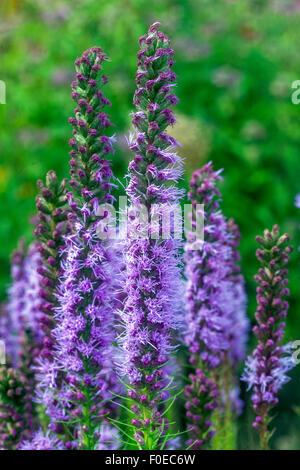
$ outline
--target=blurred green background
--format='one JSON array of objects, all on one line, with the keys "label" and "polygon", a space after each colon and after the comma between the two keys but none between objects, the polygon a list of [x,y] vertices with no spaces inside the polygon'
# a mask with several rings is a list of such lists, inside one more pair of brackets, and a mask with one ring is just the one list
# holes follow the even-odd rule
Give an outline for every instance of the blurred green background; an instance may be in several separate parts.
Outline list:
[{"label": "blurred green background", "polygon": [[[176,60],[175,71],[178,75],[178,123],[172,131],[183,145],[181,153],[186,163],[186,185],[192,171],[212,158],[215,168],[225,168],[222,186],[224,214],[237,220],[242,233],[242,261],[249,297],[248,313],[252,319],[255,308],[255,287],[253,276],[257,269],[255,235],[276,223],[292,235],[295,248],[300,245],[300,211],[294,207],[294,197],[300,190],[300,107],[291,102],[292,82],[300,78],[300,57],[298,48],[300,1],[286,0],[109,0],[0,0],[0,77],[7,85],[6,105],[0,105],[0,299],[4,299],[9,277],[9,256],[22,234],[30,241],[32,228],[27,221],[35,209],[36,180],[44,176],[48,170],[55,169],[61,178],[68,175],[68,140],[72,132],[67,120],[73,109],[69,85],[73,77],[73,62],[84,50],[95,45],[102,46],[112,59],[104,72],[111,77],[105,93],[112,102],[111,114],[118,140],[114,166],[115,174],[122,180],[130,157],[126,145],[135,83],[137,40],[153,21],[161,21],[163,29],[171,38]],[[293,381],[283,391],[274,442],[276,448],[300,448],[300,420],[293,411],[293,406],[300,403],[300,383],[296,367]],[[299,252],[295,249],[290,270],[291,303],[287,332],[288,339],[300,339],[300,292],[299,288],[300,272]],[[251,447],[251,436],[242,432],[239,439],[241,448]],[[241,426],[249,417],[244,416]]]}]

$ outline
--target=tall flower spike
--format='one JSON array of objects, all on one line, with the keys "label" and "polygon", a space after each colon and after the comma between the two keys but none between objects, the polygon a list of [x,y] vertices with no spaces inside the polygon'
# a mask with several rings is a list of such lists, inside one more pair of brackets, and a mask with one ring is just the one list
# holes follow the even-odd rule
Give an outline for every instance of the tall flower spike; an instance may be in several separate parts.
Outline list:
[{"label": "tall flower spike", "polygon": [[253,390],[252,400],[254,410],[257,416],[252,426],[259,432],[261,449],[267,449],[270,436],[268,427],[271,420],[270,410],[278,403],[277,394],[282,385],[286,383],[289,379],[287,372],[294,367],[291,355],[291,344],[282,345],[282,339],[284,334],[285,320],[289,304],[284,298],[289,295],[287,275],[288,271],[286,267],[289,261],[289,255],[292,251],[292,246],[288,244],[290,239],[288,233],[280,236],[279,228],[276,224],[271,231],[265,229],[263,237],[257,235],[256,240],[262,248],[257,249],[256,256],[262,266],[255,278],[258,285],[257,290],[257,309],[255,316],[257,323],[253,330],[258,342],[257,346],[253,352],[252,356],[248,357],[243,378]]},{"label": "tall flower spike", "polygon": [[113,336],[111,321],[113,317],[111,307],[113,270],[114,256],[105,240],[99,239],[96,226],[99,222],[98,209],[101,204],[113,202],[113,197],[111,193],[113,175],[107,157],[113,153],[113,138],[106,136],[104,132],[111,124],[103,109],[109,102],[99,88],[108,81],[106,76],[99,74],[103,62],[109,60],[101,48],[93,47],[83,53],[82,57],[75,61],[77,81],[72,83],[72,96],[78,105],[75,110],[75,117],[69,120],[74,128],[71,142],[71,177],[70,184],[74,192],[67,197],[71,211],[69,218],[73,226],[73,232],[64,237],[65,245],[62,264],[63,272],[60,278],[58,301],[59,305],[55,310],[55,326],[53,333],[55,344],[54,360],[45,374],[41,374],[41,388],[45,389],[43,400],[51,420],[51,429],[61,433],[62,421],[71,433],[75,431],[74,439],[78,438],[79,447],[85,449],[95,449],[98,443],[97,428],[112,411],[110,401],[111,393],[116,385],[111,362],[111,347]]},{"label": "tall flower spike", "polygon": [[[242,280],[238,275],[236,247],[238,243],[236,230],[226,220],[220,209],[220,194],[217,188],[217,182],[221,179],[220,171],[214,172],[211,162],[193,173],[190,185],[189,197],[192,202],[192,212],[191,216],[193,229],[198,216],[204,217],[204,241],[197,239],[192,231],[188,236],[186,247],[186,274],[187,280],[186,303],[186,321],[187,329],[185,340],[190,352],[190,363],[196,368],[196,372],[190,376],[192,382],[200,383],[198,387],[187,385],[189,398],[194,393],[194,402],[190,400],[186,405],[193,403],[193,413],[187,407],[187,418],[190,423],[190,444],[195,449],[201,449],[210,445],[210,441],[214,433],[211,420],[207,418],[206,424],[197,418],[203,414],[203,410],[213,412],[217,405],[216,398],[218,397],[220,409],[218,413],[222,422],[225,418],[222,409],[224,404],[228,413],[237,400],[232,394],[233,387],[237,384],[234,378],[234,370],[238,361],[242,358],[244,350],[245,325],[247,325],[245,318],[244,294]],[[211,395],[201,392],[207,388],[204,380],[214,379],[216,388]],[[235,334],[238,327],[242,340],[238,341]]]},{"label": "tall flower spike", "polygon": [[124,289],[127,294],[122,315],[126,327],[122,341],[125,358],[122,371],[129,381],[128,395],[133,401],[132,409],[135,414],[131,424],[135,427],[134,438],[140,449],[154,449],[158,447],[160,436],[166,431],[166,420],[161,402],[168,396],[168,385],[165,368],[173,348],[172,341],[173,332],[178,326],[178,314],[181,288],[181,282],[178,252],[179,242],[172,236],[165,240],[159,223],[151,225],[148,221],[160,216],[170,217],[168,211],[177,205],[183,193],[175,186],[182,173],[182,162],[175,150],[177,142],[164,131],[176,121],[169,106],[177,103],[177,97],[170,92],[175,84],[175,75],[172,69],[174,51],[170,48],[167,36],[158,30],[159,24],[155,23],[140,40],[141,49],[138,53],[138,69],[136,77],[137,88],[134,97],[136,111],[133,115],[132,121],[135,131],[135,137],[130,139],[130,148],[134,153],[134,157],[129,166],[129,182],[127,190],[131,205],[128,212],[128,234],[126,252],[126,279]]},{"label": "tall flower spike", "polygon": [[36,199],[36,205],[38,212],[38,224],[34,231],[34,234],[39,243],[38,249],[41,256],[41,263],[37,270],[40,276],[40,290],[41,302],[39,306],[40,314],[40,323],[44,333],[43,346],[42,345],[41,357],[50,358],[53,345],[53,339],[51,335],[51,331],[54,326],[54,309],[58,304],[56,295],[59,277],[61,273],[60,260],[60,253],[64,244],[63,236],[71,230],[67,219],[68,214],[66,206],[67,202],[67,180],[65,179],[59,184],[55,171],[49,171],[46,176],[45,186],[40,179],[37,184],[40,192]]}]

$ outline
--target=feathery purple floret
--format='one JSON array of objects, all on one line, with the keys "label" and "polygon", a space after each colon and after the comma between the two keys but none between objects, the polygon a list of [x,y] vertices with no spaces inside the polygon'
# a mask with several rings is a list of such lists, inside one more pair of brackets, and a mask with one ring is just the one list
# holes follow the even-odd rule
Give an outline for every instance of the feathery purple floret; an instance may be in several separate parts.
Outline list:
[{"label": "feathery purple floret", "polygon": [[38,430],[33,436],[30,440],[24,440],[18,449],[24,451],[29,450],[37,451],[35,450],[65,450],[64,443],[49,431],[47,431],[45,435],[42,430]]},{"label": "feathery purple floret", "polygon": [[298,194],[295,199],[295,206],[298,208],[300,208],[300,194]]},{"label": "feathery purple floret", "polygon": [[259,343],[252,355],[248,357],[243,378],[253,390],[252,398],[254,411],[257,415],[253,425],[260,433],[262,448],[267,448],[269,436],[268,431],[268,425],[271,418],[269,414],[271,408],[278,403],[277,395],[279,390],[289,379],[287,372],[295,366],[291,356],[291,344],[282,346],[282,339],[284,334],[285,320],[289,304],[284,298],[289,295],[288,283],[286,266],[289,261],[289,255],[292,251],[292,246],[288,245],[290,238],[288,234],[280,236],[279,228],[276,224],[271,231],[265,230],[264,237],[256,237],[257,242],[262,246],[255,254],[262,265],[255,279],[258,284],[257,291],[257,310],[255,314],[257,325],[252,329]]},{"label": "feathery purple floret", "polygon": [[[169,46],[169,39],[158,29],[159,23],[150,26],[148,33],[140,39],[141,49],[138,53],[138,69],[136,77],[137,87],[134,98],[136,109],[132,121],[135,131],[135,138],[130,138],[130,148],[135,156],[129,166],[129,175],[130,179],[127,190],[131,205],[129,210],[128,231],[128,238],[126,250],[126,280],[124,289],[127,294],[123,314],[125,333],[122,343],[125,356],[123,371],[134,390],[130,390],[129,394],[136,402],[137,419],[132,422],[137,428],[150,426],[148,420],[152,423],[151,431],[156,432],[162,421],[162,416],[157,407],[157,403],[162,399],[161,391],[166,385],[163,366],[169,359],[173,349],[172,340],[173,332],[178,326],[178,311],[182,288],[181,284],[178,252],[179,242],[173,238],[163,239],[159,230],[159,223],[150,225],[149,217],[164,214],[177,204],[183,192],[175,186],[182,173],[182,162],[176,151],[177,142],[165,132],[166,128],[174,123],[175,119],[169,105],[176,104],[177,100],[172,93],[172,88],[175,84],[175,75],[172,69],[174,52]],[[140,428],[135,436],[141,447],[147,448],[144,431]],[[142,421],[139,415],[143,407],[148,417]],[[141,215],[140,203],[144,206],[147,221]],[[158,235],[155,240],[153,236],[156,229]]]},{"label": "feathery purple floret", "polygon": [[113,338],[112,325],[112,286],[114,254],[105,241],[99,239],[97,228],[99,220],[97,213],[100,204],[110,203],[114,200],[111,194],[113,174],[107,157],[113,153],[113,139],[103,134],[111,124],[103,109],[109,102],[98,88],[107,82],[107,77],[99,75],[103,62],[108,60],[102,49],[95,47],[84,52],[81,58],[76,60],[77,81],[72,83],[72,96],[79,106],[75,110],[75,117],[69,120],[74,128],[71,142],[71,177],[70,184],[74,192],[68,195],[70,210],[69,219],[73,227],[73,232],[64,237],[65,247],[62,251],[62,271],[58,292],[59,305],[55,310],[55,327],[52,334],[55,340],[54,353],[54,363],[41,362],[41,369],[47,372],[39,389],[51,420],[51,428],[57,431],[60,427],[57,421],[64,421],[74,427],[79,426],[76,430],[81,447],[91,449],[95,447],[97,438],[95,430],[104,417],[109,414],[111,406],[107,401],[116,387],[115,380],[111,365],[111,351]]},{"label": "feathery purple floret", "polygon": [[99,441],[97,446],[97,450],[117,450],[119,447],[119,435],[117,429],[110,425],[105,423],[101,425],[100,432],[100,436]]}]

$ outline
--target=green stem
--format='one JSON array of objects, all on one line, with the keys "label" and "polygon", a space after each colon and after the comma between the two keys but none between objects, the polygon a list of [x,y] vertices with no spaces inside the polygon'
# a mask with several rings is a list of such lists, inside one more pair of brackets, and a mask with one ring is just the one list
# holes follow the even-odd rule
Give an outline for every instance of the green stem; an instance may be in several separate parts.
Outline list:
[{"label": "green stem", "polygon": [[269,450],[269,441],[268,422],[268,413],[266,412],[262,417],[262,424],[261,424],[259,433],[260,443],[259,449],[262,450]]},{"label": "green stem", "polygon": [[91,420],[91,403],[89,391],[86,387],[82,391],[85,397],[85,401],[82,407],[81,433],[81,439],[80,448],[86,450],[94,450],[95,446],[94,431],[94,427]]},{"label": "green stem", "polygon": [[230,393],[234,379],[231,368],[228,361],[225,359],[223,368],[222,366],[222,373],[219,371],[215,371],[214,378],[218,388],[220,396],[223,392],[225,395],[225,401],[223,409],[219,407],[216,410],[214,414],[213,421],[215,425],[215,429],[216,433],[213,439],[213,448],[220,450],[234,450],[236,447],[236,432],[235,417],[232,408],[232,402],[230,398]]}]

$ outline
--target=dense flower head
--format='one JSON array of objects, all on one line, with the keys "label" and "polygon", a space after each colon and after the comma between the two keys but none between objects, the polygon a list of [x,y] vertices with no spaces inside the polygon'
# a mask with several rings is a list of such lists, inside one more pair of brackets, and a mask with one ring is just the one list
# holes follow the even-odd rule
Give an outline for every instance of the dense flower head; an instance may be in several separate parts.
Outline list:
[{"label": "dense flower head", "polygon": [[65,422],[73,434],[73,438],[78,440],[80,448],[94,449],[97,443],[95,430],[106,417],[111,414],[114,407],[110,401],[112,394],[118,387],[111,362],[113,334],[112,289],[116,263],[113,251],[105,240],[100,239],[97,228],[99,223],[98,210],[100,204],[113,202],[113,198],[111,194],[113,174],[107,156],[113,153],[112,139],[104,134],[105,129],[111,125],[108,117],[102,109],[109,103],[100,89],[107,81],[107,77],[98,75],[102,68],[102,62],[108,60],[102,49],[95,47],[84,52],[81,58],[75,60],[77,81],[72,84],[72,96],[78,105],[70,122],[74,128],[73,137],[70,142],[71,148],[71,178],[70,182],[73,192],[68,194],[69,213],[68,218],[73,230],[63,236],[64,246],[60,248],[61,262],[61,271],[57,293],[58,306],[54,308],[55,327],[52,332],[54,340],[54,361],[40,359],[40,374],[39,397],[46,407],[46,412],[51,419],[50,428],[57,433],[63,432],[61,422]]},{"label": "dense flower head", "polygon": [[[111,348],[113,337],[111,319],[112,313],[110,285],[113,274],[112,265],[112,256],[107,248],[102,245],[97,238],[97,234],[90,229],[91,237],[86,244],[83,236],[88,229],[84,226],[79,227],[79,220],[76,225],[77,231],[65,238],[66,246],[66,255],[63,264],[63,273],[58,293],[60,304],[54,315],[56,325],[52,333],[55,340],[55,364],[52,366],[42,361],[40,370],[45,370],[46,375],[38,378],[44,382],[40,384],[40,392],[43,397],[42,401],[47,405],[48,413],[54,421],[63,420],[72,422],[77,420],[82,415],[82,406],[89,398],[81,394],[77,392],[85,387],[91,395],[89,399],[93,404],[94,410],[93,417],[96,421],[109,414],[111,406],[109,400],[116,385],[111,372],[111,364],[108,360],[112,353]],[[51,390],[51,383],[60,377],[60,372],[64,372],[64,383],[56,390]],[[72,416],[74,409],[70,406],[73,402],[78,402],[77,414]]]},{"label": "dense flower head", "polygon": [[[134,154],[134,158],[129,166],[130,181],[127,189],[127,193],[132,203],[141,203],[156,204],[176,202],[183,193],[171,182],[176,182],[181,176],[183,172],[181,159],[176,152],[177,141],[165,132],[168,126],[175,123],[173,112],[168,106],[178,103],[171,91],[175,85],[176,76],[172,70],[174,52],[169,46],[169,40],[167,36],[158,30],[159,24],[155,24],[149,29],[148,34],[139,39],[143,47],[138,54],[138,69],[136,78],[137,86],[134,97],[134,104],[137,110],[133,114],[132,121],[135,131],[135,137],[130,140],[130,147]],[[174,97],[173,102],[170,104],[170,97]],[[170,183],[166,189],[166,182]]]},{"label": "dense flower head", "polygon": [[298,194],[295,199],[295,206],[298,208],[300,208],[300,194]]},{"label": "dense flower head", "polygon": [[[158,30],[159,24],[155,23],[140,40],[141,49],[138,53],[138,69],[136,79],[137,87],[134,98],[136,109],[132,121],[135,131],[135,137],[131,136],[128,144],[135,156],[129,165],[129,182],[127,190],[131,205],[128,212],[128,234],[126,250],[126,277],[124,289],[127,294],[122,315],[125,326],[122,342],[125,358],[122,369],[130,384],[129,395],[134,401],[134,412],[136,416],[131,423],[136,427],[135,439],[142,448],[148,448],[147,436],[153,432],[152,440],[156,442],[155,432],[163,425],[164,419],[159,403],[169,395],[166,389],[168,384],[164,366],[167,362],[174,347],[172,343],[173,332],[178,326],[178,312],[181,300],[182,288],[178,250],[180,243],[172,235],[173,228],[168,239],[163,238],[159,222],[151,224],[150,219],[162,217],[176,205],[183,193],[175,186],[182,173],[182,162],[176,151],[177,142],[165,132],[166,128],[176,121],[169,106],[178,102],[170,90],[175,84],[175,75],[171,69],[173,62],[173,52],[169,45],[169,39]],[[142,216],[141,204],[145,212]]]},{"label": "dense flower head", "polygon": [[276,224],[271,231],[265,230],[263,238],[259,235],[256,239],[261,247],[256,251],[257,258],[262,266],[255,278],[258,285],[257,290],[257,309],[255,316],[257,323],[253,330],[258,342],[253,354],[248,358],[243,378],[253,390],[252,401],[257,416],[253,426],[259,430],[263,428],[269,419],[268,412],[278,401],[277,394],[282,385],[289,380],[287,373],[294,365],[291,356],[291,345],[282,346],[282,341],[284,333],[285,321],[288,309],[288,303],[284,298],[289,295],[287,275],[288,271],[286,267],[289,261],[289,255],[293,249],[289,242],[290,238],[288,234],[280,236],[279,228]]}]

